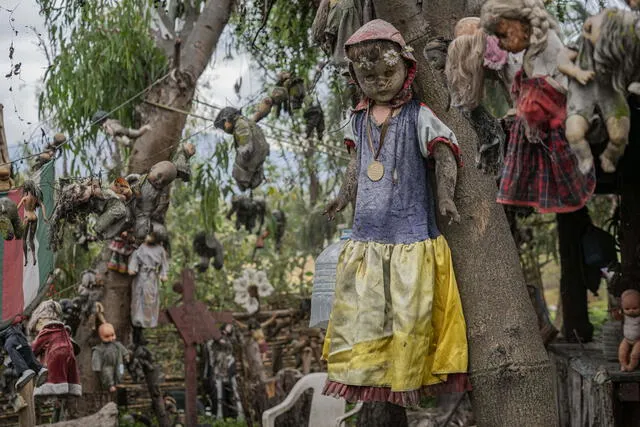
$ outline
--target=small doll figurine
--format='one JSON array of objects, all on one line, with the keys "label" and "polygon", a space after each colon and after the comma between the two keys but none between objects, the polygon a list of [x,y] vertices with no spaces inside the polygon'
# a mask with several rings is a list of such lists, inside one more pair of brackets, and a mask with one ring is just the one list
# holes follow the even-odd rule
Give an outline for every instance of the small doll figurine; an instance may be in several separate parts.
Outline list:
[{"label": "small doll figurine", "polygon": [[200,259],[196,266],[199,272],[205,272],[208,268],[211,260],[213,257],[213,265],[216,270],[222,269],[224,262],[224,250],[222,245],[213,233],[208,233],[201,231],[195,235],[192,243],[194,252],[198,255]]},{"label": "small doll figurine", "polygon": [[235,212],[236,216],[235,226],[238,231],[243,225],[247,231],[252,232],[258,220],[258,229],[262,228],[266,211],[266,202],[262,199],[254,199],[243,195],[239,196],[232,196],[231,208],[226,217],[230,219]]},{"label": "small doll figurine", "polygon": [[[134,208],[135,220],[135,237],[140,241],[144,239],[154,228],[155,224],[161,224],[169,204],[170,185],[176,178],[178,172],[176,166],[172,162],[166,161],[161,161],[152,166],[148,174],[144,175],[138,179],[136,184],[132,185],[134,194],[136,195]],[[136,178],[128,175],[127,180],[135,180]]]},{"label": "small doll figurine", "polygon": [[135,276],[132,286],[131,315],[133,327],[152,328],[157,327],[160,304],[159,295],[159,281],[167,281],[168,265],[166,252],[162,245],[158,244],[155,233],[151,232],[140,246],[130,256],[128,269],[130,275]]},{"label": "small doll figurine", "polygon": [[[351,72],[364,95],[345,129],[345,142],[351,153],[351,161],[337,200],[327,205],[326,214],[331,218],[355,197],[355,210],[352,236],[343,247],[337,267],[335,299],[322,354],[328,363],[328,379],[324,394],[362,401],[379,400],[405,406],[418,405],[421,392],[465,391],[470,387],[467,376],[468,359],[466,329],[449,248],[436,223],[436,197],[440,214],[459,222],[459,215],[453,200],[459,162],[459,150],[455,134],[426,106],[414,98],[411,87],[417,68],[417,61],[398,30],[386,21],[376,19],[365,24],[349,38],[345,46]],[[430,186],[428,159],[434,159],[437,193]]]},{"label": "small doll figurine", "polygon": [[22,239],[23,227],[19,215],[17,205],[14,201],[6,197],[2,197],[0,200],[0,234],[4,240]]},{"label": "small doll figurine", "polygon": [[102,387],[110,392],[115,392],[117,385],[121,383],[123,378],[125,365],[128,361],[128,350],[118,341],[116,341],[116,335],[113,326],[109,323],[104,323],[99,326],[98,333],[102,343],[92,348],[92,370],[99,373],[100,380]]},{"label": "small doll figurine", "polygon": [[190,160],[195,154],[196,150],[194,144],[187,142],[180,144],[172,160],[177,170],[177,178],[178,178],[185,182],[189,182],[191,178],[191,169]]},{"label": "small doll figurine", "polygon": [[233,136],[236,153],[232,175],[241,190],[254,189],[260,185],[264,179],[264,171],[263,164],[266,158],[269,154],[269,146],[263,133],[256,123],[242,116],[239,110],[231,107],[226,107],[220,111],[214,122],[216,127]]},{"label": "small doll figurine", "polygon": [[628,289],[621,294],[621,307],[624,315],[623,328],[623,339],[619,347],[618,356],[622,371],[632,371],[636,369],[640,363],[640,292],[634,289]]},{"label": "small doll figurine", "polygon": [[594,117],[601,115],[606,127],[609,141],[600,157],[600,164],[604,172],[611,173],[615,171],[618,159],[622,156],[628,142],[630,126],[630,111],[627,101],[627,94],[640,84],[635,81],[640,71],[640,66],[636,59],[640,53],[640,32],[637,25],[640,20],[636,12],[608,9],[599,14],[591,17],[584,24],[582,34],[575,50],[567,48],[559,58],[561,71],[570,77],[569,87],[566,128],[566,136],[573,150],[579,158],[581,171],[586,174],[593,165],[593,159],[587,135]]},{"label": "small doll figurine", "polygon": [[311,138],[315,129],[318,140],[322,140],[323,135],[325,128],[324,114],[322,109],[319,104],[314,104],[305,109],[303,116],[305,120],[306,129],[305,131],[307,139]]},{"label": "small doll figurine", "polygon": [[123,127],[118,120],[108,118],[108,113],[99,109],[92,118],[92,122],[96,124],[100,124],[105,132],[114,139],[117,143],[127,147],[131,147],[131,140],[135,140],[151,129],[151,125],[145,125],[138,129],[129,128]]},{"label": "small doll figurine", "polygon": [[24,254],[25,267],[28,262],[28,249],[30,249],[33,257],[33,265],[37,264],[34,240],[38,224],[38,217],[36,211],[39,206],[42,210],[42,214],[46,222],[46,210],[42,200],[43,198],[42,192],[33,180],[26,180],[23,186],[23,196],[17,206],[18,210],[22,206],[24,206],[23,220],[24,228],[23,250]]},{"label": "small doll figurine", "polygon": [[42,356],[45,364],[48,369],[48,377],[45,383],[37,387],[34,391],[34,396],[81,396],[82,389],[72,341],[68,331],[61,321],[62,311],[60,304],[52,300],[46,300],[36,307],[28,324],[28,330],[32,333],[38,333],[32,344],[33,353],[37,356]]},{"label": "small doll figurine", "polygon": [[522,69],[516,74],[512,89],[515,100],[516,113],[509,131],[509,140],[497,200],[500,204],[535,207],[540,213],[563,213],[572,212],[582,208],[593,193],[595,186],[595,175],[593,169],[585,175],[579,171],[577,158],[573,153],[565,136],[567,78],[558,69],[558,56],[564,47],[555,30],[556,25],[546,10],[542,0],[488,0],[483,6],[481,16],[483,31],[498,37],[501,48],[511,53],[524,52]]},{"label": "small doll figurine", "polygon": [[58,133],[54,135],[53,142],[47,144],[44,151],[39,154],[34,165],[32,169],[37,170],[43,167],[47,163],[54,158],[57,152],[58,148],[62,146],[67,140],[63,134]]},{"label": "small doll figurine", "polygon": [[16,372],[18,378],[15,384],[17,392],[34,377],[36,377],[36,386],[42,385],[47,379],[47,370],[39,363],[27,341],[21,325],[22,316],[16,316],[12,324],[0,332],[0,343],[9,356]]},{"label": "small doll figurine", "polygon": [[124,231],[117,237],[110,242],[109,246],[109,250],[111,250],[111,257],[107,264],[107,269],[118,272],[122,274],[127,274],[128,270],[128,258],[135,249],[135,238],[131,232]]}]

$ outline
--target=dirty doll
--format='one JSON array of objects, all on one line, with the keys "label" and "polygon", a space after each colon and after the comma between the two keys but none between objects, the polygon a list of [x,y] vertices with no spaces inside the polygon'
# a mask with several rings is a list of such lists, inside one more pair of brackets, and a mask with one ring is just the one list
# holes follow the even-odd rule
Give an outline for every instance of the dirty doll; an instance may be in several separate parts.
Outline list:
[{"label": "dirty doll", "polygon": [[[416,74],[417,62],[398,30],[385,21],[378,19],[366,23],[347,42],[345,47],[352,75],[362,90],[363,96],[345,129],[345,142],[351,153],[347,174],[337,199],[327,205],[326,214],[331,218],[355,197],[355,210],[352,236],[343,247],[337,266],[335,299],[322,354],[328,362],[328,381],[323,393],[355,401],[385,401],[404,406],[418,405],[422,391],[427,394],[468,389],[466,328],[448,244],[437,228],[435,200],[437,194],[439,213],[459,222],[459,215],[453,200],[459,160],[459,150],[455,135],[430,109],[413,98],[411,84]],[[434,159],[437,193],[432,190],[428,176],[434,172],[427,164]]]},{"label": "dirty doll", "polygon": [[159,281],[166,281],[168,270],[167,254],[163,246],[157,242],[156,233],[150,232],[144,241],[130,256],[128,268],[129,274],[135,276],[132,286],[131,315],[133,327],[152,328],[157,326],[160,305],[159,294]]},{"label": "dirty doll", "polygon": [[632,371],[636,369],[640,363],[640,292],[634,289],[628,289],[621,294],[621,308],[624,314],[623,333],[624,337],[619,346],[618,357],[622,371]]},{"label": "dirty doll", "polygon": [[118,341],[116,341],[116,335],[113,325],[109,323],[102,323],[97,330],[102,343],[92,348],[92,370],[98,373],[103,389],[112,392],[116,392],[116,386],[122,382],[125,363],[128,359],[128,350]]},{"label": "dirty doll", "polygon": [[33,353],[37,356],[41,356],[48,371],[48,377],[45,383],[35,388],[33,396],[80,396],[82,392],[79,372],[74,352],[73,344],[69,333],[62,321],[62,309],[59,303],[52,300],[46,300],[37,306],[31,316],[28,326],[29,333],[38,333],[32,344]]},{"label": "dirty doll", "polygon": [[555,30],[555,23],[545,9],[543,0],[489,0],[483,5],[481,18],[484,31],[498,37],[502,49],[512,53],[524,52],[522,69],[516,74],[512,89],[515,100],[516,114],[511,129],[497,201],[502,204],[533,207],[542,213],[555,213],[572,212],[582,208],[593,192],[595,185],[595,176],[593,170],[585,175],[578,170],[578,161],[565,137],[566,97],[567,78],[558,70],[558,55],[564,47]]},{"label": "dirty doll", "polygon": [[26,339],[21,323],[23,319],[22,315],[16,317],[10,326],[0,331],[0,345],[8,354],[18,377],[15,384],[15,388],[19,391],[23,387],[34,377],[36,377],[36,386],[41,385],[47,380],[47,370],[39,363]]},{"label": "dirty doll", "polygon": [[24,260],[25,267],[28,262],[28,249],[30,249],[33,257],[33,265],[37,264],[34,240],[38,224],[38,217],[36,211],[39,206],[42,210],[42,214],[46,222],[46,210],[42,200],[43,196],[41,190],[34,181],[28,180],[23,185],[23,196],[18,204],[17,208],[24,206],[23,220],[24,230],[23,244]]}]

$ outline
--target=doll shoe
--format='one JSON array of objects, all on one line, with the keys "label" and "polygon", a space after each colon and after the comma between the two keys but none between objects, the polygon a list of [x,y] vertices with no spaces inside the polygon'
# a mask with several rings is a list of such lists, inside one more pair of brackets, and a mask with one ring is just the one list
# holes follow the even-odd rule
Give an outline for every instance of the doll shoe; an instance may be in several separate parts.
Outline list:
[{"label": "doll shoe", "polygon": [[18,391],[24,387],[36,374],[33,370],[29,369],[26,369],[18,379],[15,384],[15,388],[17,392]]},{"label": "doll shoe", "polygon": [[36,386],[38,387],[42,385],[47,381],[48,375],[48,371],[47,369],[43,367],[38,371],[36,381]]}]

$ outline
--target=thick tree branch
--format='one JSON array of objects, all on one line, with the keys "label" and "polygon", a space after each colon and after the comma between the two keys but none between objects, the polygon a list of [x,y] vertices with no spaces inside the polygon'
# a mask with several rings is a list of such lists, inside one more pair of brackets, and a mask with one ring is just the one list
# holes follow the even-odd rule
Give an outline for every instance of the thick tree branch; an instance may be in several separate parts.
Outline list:
[{"label": "thick tree branch", "polygon": [[185,2],[185,23],[180,33],[180,38],[184,40],[188,39],[192,32],[199,15],[199,11],[198,11],[193,4],[193,0],[189,0]]},{"label": "thick tree branch", "polygon": [[183,65],[183,72],[188,73],[195,81],[202,73],[206,67],[217,44],[219,38],[230,17],[232,0],[218,0],[207,2],[184,46],[182,53],[181,62]]},{"label": "thick tree branch", "polygon": [[157,46],[164,51],[165,55],[169,58],[171,57],[173,50],[173,41],[175,38],[174,26],[173,21],[162,8],[156,7],[152,12],[152,20],[157,28],[154,32],[154,38]]}]

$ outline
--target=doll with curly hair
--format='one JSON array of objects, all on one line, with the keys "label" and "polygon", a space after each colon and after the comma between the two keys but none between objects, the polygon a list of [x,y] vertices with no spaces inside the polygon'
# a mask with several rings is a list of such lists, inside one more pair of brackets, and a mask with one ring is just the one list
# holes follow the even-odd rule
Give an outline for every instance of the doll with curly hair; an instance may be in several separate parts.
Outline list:
[{"label": "doll with curly hair", "polygon": [[522,69],[515,76],[512,88],[516,111],[510,133],[502,176],[497,201],[502,204],[533,207],[542,213],[565,213],[575,211],[583,207],[594,191],[595,185],[595,174],[593,169],[586,174],[581,173],[578,167],[578,160],[565,137],[566,101],[567,77],[558,69],[558,55],[564,47],[555,29],[556,24],[546,10],[542,0],[488,0],[482,7],[481,20],[484,31],[497,37],[501,48],[512,53],[524,52]]}]

